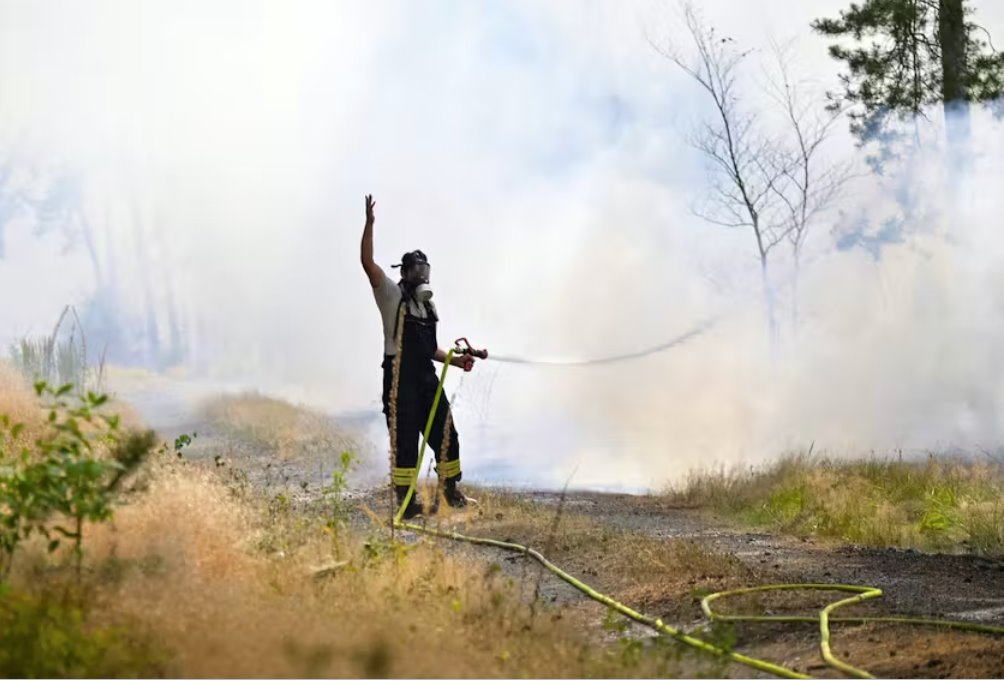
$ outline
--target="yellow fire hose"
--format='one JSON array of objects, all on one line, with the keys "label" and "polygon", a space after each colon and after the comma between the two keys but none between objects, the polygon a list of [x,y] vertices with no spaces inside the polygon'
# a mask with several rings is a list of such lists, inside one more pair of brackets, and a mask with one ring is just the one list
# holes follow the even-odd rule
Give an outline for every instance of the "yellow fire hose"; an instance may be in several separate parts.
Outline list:
[{"label": "yellow fire hose", "polygon": [[[744,622],[818,622],[820,630],[820,649],[823,659],[832,666],[858,678],[875,678],[867,672],[845,663],[833,656],[830,647],[830,622],[854,623],[890,623],[933,626],[957,630],[1004,635],[1004,627],[999,627],[965,622],[896,616],[856,617],[830,617],[830,613],[841,607],[851,605],[881,596],[883,591],[874,587],[838,584],[806,584],[775,584],[718,592],[704,597],[701,602],[701,609],[710,620]],[[779,591],[784,590],[814,590],[851,592],[859,595],[831,603],[821,610],[817,616],[791,615],[726,615],[715,613],[710,606],[711,601],[731,596],[759,592]]]},{"label": "yellow fire hose", "polygon": [[473,544],[492,546],[517,552],[531,557],[557,576],[586,595],[635,621],[650,627],[696,649],[784,678],[805,679],[812,678],[782,666],[727,650],[688,634],[666,624],[662,620],[642,614],[598,591],[559,568],[534,549],[521,545],[488,538],[472,537],[453,532],[447,532],[411,523],[398,523],[396,527],[439,537]]},{"label": "yellow fire hose", "polygon": [[[820,634],[820,650],[823,660],[829,665],[851,676],[859,678],[875,678],[870,674],[839,659],[832,655],[830,623],[894,623],[935,626],[958,630],[1004,635],[1004,628],[956,621],[891,616],[881,617],[830,617],[831,613],[840,608],[880,597],[883,591],[875,587],[838,584],[776,584],[717,592],[702,598],[701,608],[709,620],[727,622],[795,622],[818,623]],[[447,371],[456,350],[452,348],[447,354],[423,435],[414,474],[406,494],[393,520],[394,527],[437,537],[478,545],[491,546],[519,553],[531,557],[555,575],[589,597],[635,621],[696,649],[782,678],[807,679],[812,677],[771,662],[751,657],[720,647],[665,624],[662,620],[643,614],[600,592],[556,566],[536,550],[519,544],[443,531],[401,521],[403,514],[414,493],[425,449],[442,392]],[[828,604],[816,615],[727,615],[714,612],[710,604],[716,600],[749,593],[793,590],[818,590],[837,591],[857,594]]]}]

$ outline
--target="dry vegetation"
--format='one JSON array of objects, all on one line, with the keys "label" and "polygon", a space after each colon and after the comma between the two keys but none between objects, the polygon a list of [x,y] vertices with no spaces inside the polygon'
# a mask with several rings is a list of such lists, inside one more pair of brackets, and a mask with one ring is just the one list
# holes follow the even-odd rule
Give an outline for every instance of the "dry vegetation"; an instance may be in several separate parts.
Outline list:
[{"label": "dry vegetation", "polygon": [[239,501],[211,472],[181,468],[160,471],[147,495],[120,510],[113,525],[106,526],[92,545],[93,587],[90,618],[96,625],[129,623],[148,634],[170,661],[164,669],[169,675],[206,677],[391,676],[569,676],[618,675],[616,660],[592,650],[571,627],[549,619],[537,619],[530,630],[524,605],[515,597],[514,587],[489,568],[452,557],[425,543],[392,543],[378,530],[368,539],[352,537],[347,548],[348,564],[320,580],[313,577],[313,568],[331,559],[330,539],[318,525],[304,527],[294,552],[270,556],[258,549],[271,531],[271,513]]},{"label": "dry vegetation", "polygon": [[[382,495],[348,499],[335,480],[308,502],[292,499],[285,490],[256,485],[239,466],[219,465],[210,457],[179,457],[163,451],[125,489],[113,521],[87,526],[82,581],[75,580],[68,549],[49,551],[34,537],[18,555],[9,579],[0,586],[0,672],[9,677],[647,677],[725,675],[734,671],[664,638],[641,632],[563,586],[522,556],[403,533],[391,537],[382,524],[358,508],[370,502],[383,518]],[[813,517],[814,527],[867,528],[875,542],[974,541],[973,519],[999,484],[999,471],[989,464],[871,462],[850,464],[801,457],[760,473],[695,477],[687,489],[673,494],[675,503],[713,506],[738,517],[796,530]],[[445,507],[431,522],[464,532],[533,546],[573,574],[629,605],[672,622],[702,630],[698,599],[703,593],[763,583],[769,577],[737,559],[690,542],[620,530],[578,511],[575,502],[542,501],[497,490],[470,489],[482,506],[455,514]],[[209,408],[221,437],[199,438],[203,447],[226,447],[235,440],[263,458],[328,456],[334,466],[347,436],[325,418],[257,395],[225,398]],[[809,628],[704,626],[702,636],[725,646],[738,641],[757,655],[816,672],[816,636]],[[921,644],[899,631],[865,627],[840,631],[841,650],[893,675],[918,675],[918,663],[899,656]],[[25,445],[44,434],[46,415],[23,380],[0,365],[0,411],[28,425],[20,437]],[[967,656],[1000,659],[996,640],[926,636],[923,655],[957,669],[976,669]],[[722,612],[805,612],[823,604],[824,596],[748,596],[723,603]],[[637,502],[658,507],[666,501],[652,498]]]},{"label": "dry vegetation", "polygon": [[219,430],[230,445],[258,456],[273,457],[280,461],[328,456],[332,453],[357,447],[354,438],[335,425],[329,417],[315,411],[280,400],[254,393],[215,397],[205,404],[202,411],[207,422]]},{"label": "dry vegetation", "polygon": [[27,379],[7,362],[0,361],[0,414],[7,414],[12,421],[25,424],[25,429],[17,440],[21,444],[28,444],[39,435],[44,424],[45,413],[33,392]]},{"label": "dry vegetation", "polygon": [[899,459],[838,460],[821,456],[793,455],[765,468],[730,472],[702,472],[693,474],[682,488],[667,493],[669,501],[713,509],[746,523],[798,534],[813,534],[863,544],[967,552],[984,555],[1004,555],[1004,465],[993,459],[975,461],[930,457],[924,461],[906,461]]},{"label": "dry vegetation", "polygon": [[[5,676],[90,677],[603,677],[687,675],[710,667],[662,639],[642,645],[615,626],[599,638],[574,619],[528,599],[526,586],[483,557],[401,533],[394,539],[376,523],[332,523],[331,514],[344,512],[345,505],[320,503],[307,511],[249,485],[237,470],[180,458],[163,451],[125,493],[112,521],[88,526],[82,582],[72,580],[65,551],[47,552],[44,543],[30,540],[19,553],[8,581],[0,589],[0,671]],[[611,534],[572,516],[562,517],[560,532],[552,532],[554,514],[497,496],[486,501],[486,509],[508,521],[488,523],[485,531],[518,531],[532,544],[559,534],[563,543],[550,545],[559,559],[573,545],[594,544],[600,561],[584,576],[605,570],[619,571],[618,587],[625,596],[655,598],[642,589],[641,573],[649,569],[674,574],[699,553],[682,557],[639,538]],[[221,400],[214,408],[218,424],[236,437],[271,444],[270,456],[297,456],[318,446],[317,432],[334,435],[316,416],[265,397]],[[1,411],[29,424],[24,437],[36,437],[44,416],[24,382],[2,372]],[[726,578],[737,566],[708,564],[707,571]],[[307,445],[297,436],[303,425]]]}]

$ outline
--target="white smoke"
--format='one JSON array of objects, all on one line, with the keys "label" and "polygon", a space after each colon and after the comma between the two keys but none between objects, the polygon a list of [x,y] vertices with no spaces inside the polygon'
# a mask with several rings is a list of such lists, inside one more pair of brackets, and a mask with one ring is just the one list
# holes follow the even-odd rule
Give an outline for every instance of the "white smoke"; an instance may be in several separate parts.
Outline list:
[{"label": "white smoke", "polygon": [[[0,283],[6,293],[0,340],[47,331],[64,304],[95,300],[129,328],[117,341],[143,358],[151,327],[166,348],[177,328],[188,345],[184,371],[370,417],[375,448],[381,448],[379,317],[357,259],[365,193],[377,196],[377,258],[387,269],[404,251],[419,247],[431,255],[443,346],[461,334],[499,353],[530,356],[589,356],[633,350],[682,333],[715,312],[728,314],[710,333],[664,355],[608,367],[570,369],[484,364],[472,375],[447,379],[450,394],[460,385],[457,411],[466,468],[472,477],[562,485],[574,469],[573,484],[613,487],[656,486],[698,464],[759,460],[808,443],[849,453],[894,447],[995,446],[1001,435],[1001,243],[994,226],[999,207],[1001,127],[987,118],[974,121],[973,148],[981,153],[966,169],[951,167],[939,151],[928,149],[909,174],[858,183],[842,205],[845,225],[861,217],[872,227],[901,209],[891,198],[907,187],[912,212],[901,243],[884,244],[877,260],[861,247],[841,252],[827,222],[816,225],[802,286],[803,328],[770,363],[750,236],[702,224],[687,209],[705,187],[701,159],[683,140],[705,109],[700,94],[645,43],[642,29],[653,3],[514,3],[505,5],[293,2],[106,2],[0,2],[0,152],[21,170],[16,184],[27,196],[43,196],[57,170],[76,180],[79,212],[59,217],[76,237],[68,241],[57,228],[37,237],[38,214],[24,205],[6,227]],[[810,19],[835,14],[842,1],[755,3],[723,0],[706,13],[740,41],[761,46],[766,35],[806,34]],[[800,70],[833,78],[824,40],[806,38],[799,49]],[[976,7],[991,33],[1001,34],[1000,8]],[[943,177],[958,181],[958,199],[949,198]],[[835,154],[855,153],[844,135]],[[784,264],[778,264],[778,287],[784,297]]]}]

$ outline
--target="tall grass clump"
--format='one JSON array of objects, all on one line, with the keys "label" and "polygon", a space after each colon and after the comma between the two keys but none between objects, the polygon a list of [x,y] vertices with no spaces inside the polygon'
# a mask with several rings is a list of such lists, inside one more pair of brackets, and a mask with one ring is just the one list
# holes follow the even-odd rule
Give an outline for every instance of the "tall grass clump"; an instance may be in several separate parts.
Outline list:
[{"label": "tall grass clump", "polygon": [[668,491],[667,498],[673,502],[708,508],[745,523],[798,534],[811,534],[871,545],[968,552],[986,555],[1004,555],[1004,465],[994,460],[970,460],[939,458],[933,455],[917,462],[898,458],[850,460],[796,453],[765,467],[742,470],[693,472],[682,487]]},{"label": "tall grass clump", "polygon": [[12,343],[9,349],[10,362],[29,381],[42,381],[57,386],[72,384],[83,390],[101,390],[104,376],[104,357],[93,367],[89,359],[85,332],[74,307],[67,305],[63,310],[51,334],[47,336],[25,336]]}]

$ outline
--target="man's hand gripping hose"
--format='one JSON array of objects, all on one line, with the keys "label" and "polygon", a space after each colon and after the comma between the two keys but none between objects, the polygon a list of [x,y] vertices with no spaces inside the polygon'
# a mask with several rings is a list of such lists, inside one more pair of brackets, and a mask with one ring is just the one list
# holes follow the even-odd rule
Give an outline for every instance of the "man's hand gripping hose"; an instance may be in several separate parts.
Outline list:
[{"label": "man's hand gripping hose", "polygon": [[454,349],[451,351],[456,355],[462,355],[464,358],[463,368],[465,372],[470,372],[474,364],[474,358],[483,359],[488,359],[488,349],[476,349],[472,347],[466,337],[461,337],[456,340]]}]

